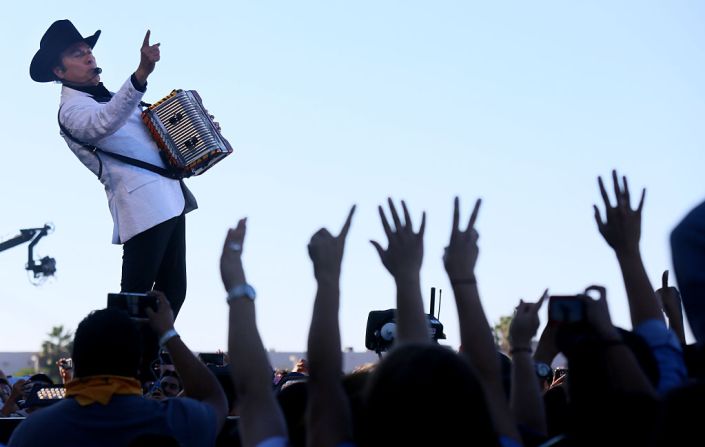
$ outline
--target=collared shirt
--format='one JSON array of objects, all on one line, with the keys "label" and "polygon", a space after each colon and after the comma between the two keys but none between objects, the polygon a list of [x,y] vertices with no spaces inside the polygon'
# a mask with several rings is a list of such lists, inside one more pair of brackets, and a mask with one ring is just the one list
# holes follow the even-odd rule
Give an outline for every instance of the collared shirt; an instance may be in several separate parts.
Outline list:
[{"label": "collared shirt", "polygon": [[[90,95],[98,102],[102,103],[107,102],[112,98],[113,94],[106,88],[102,82],[94,86],[82,86],[74,85],[68,82],[63,82],[63,84],[75,90],[81,91]],[[147,83],[140,85],[134,74],[131,74],[130,80],[134,88],[138,91],[143,93],[146,92]]]}]

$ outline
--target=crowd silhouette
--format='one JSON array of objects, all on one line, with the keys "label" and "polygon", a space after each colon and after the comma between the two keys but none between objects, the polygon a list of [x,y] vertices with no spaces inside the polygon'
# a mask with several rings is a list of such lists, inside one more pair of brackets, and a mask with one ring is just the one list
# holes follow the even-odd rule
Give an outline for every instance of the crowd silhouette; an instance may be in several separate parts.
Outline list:
[{"label": "crowd silhouette", "polygon": [[[420,272],[424,257],[425,212],[417,219],[406,202],[391,200],[377,210],[387,241],[370,241],[396,285],[396,331],[393,345],[376,363],[344,375],[339,322],[341,299],[340,281],[347,236],[353,226],[356,207],[352,206],[339,233],[322,228],[313,234],[307,247],[317,285],[309,332],[306,358],[290,371],[272,369],[256,323],[255,291],[247,282],[242,254],[246,247],[247,219],[228,230],[220,257],[221,279],[229,297],[228,351],[224,365],[209,365],[192,353],[174,329],[174,316],[167,296],[154,290],[159,307],[148,310],[149,326],[160,340],[163,356],[151,382],[141,381],[141,327],[124,313],[113,309],[95,310],[76,329],[71,368],[62,367],[66,396],[51,405],[38,405],[32,394],[49,384],[43,376],[13,383],[0,376],[1,416],[19,418],[8,446],[144,446],[388,446],[392,445],[563,446],[625,445],[656,446],[699,444],[699,409],[705,401],[703,389],[705,322],[705,273],[701,270],[705,256],[705,203],[694,209],[671,234],[673,262],[680,291],[670,283],[667,270],[656,290],[645,270],[640,249],[642,211],[646,205],[646,189],[633,201],[627,179],[612,171],[612,194],[600,176],[597,181],[603,204],[594,206],[597,230],[616,255],[625,286],[632,328],[615,327],[609,314],[610,293],[598,283],[571,297],[554,297],[546,289],[535,302],[518,301],[509,331],[509,353],[500,353],[482,305],[475,268],[479,255],[477,224],[482,200],[476,200],[468,218],[464,218],[459,197],[454,201],[452,226],[443,261],[456,304],[462,349],[457,350],[433,340],[422,300]],[[549,318],[539,335],[541,308],[567,304],[576,314],[549,309]],[[695,343],[686,343],[684,317],[694,331]],[[550,366],[560,353],[567,359],[567,367],[554,369]]]}]

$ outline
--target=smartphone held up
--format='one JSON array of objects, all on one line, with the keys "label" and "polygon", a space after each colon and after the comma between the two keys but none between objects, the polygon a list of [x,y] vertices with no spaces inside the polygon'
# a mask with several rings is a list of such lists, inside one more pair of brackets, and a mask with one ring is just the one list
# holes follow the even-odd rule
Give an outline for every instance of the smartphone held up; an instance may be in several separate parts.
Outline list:
[{"label": "smartphone held up", "polygon": [[549,297],[548,315],[549,323],[559,325],[582,322],[585,318],[585,302],[583,301],[586,295],[553,295]]}]

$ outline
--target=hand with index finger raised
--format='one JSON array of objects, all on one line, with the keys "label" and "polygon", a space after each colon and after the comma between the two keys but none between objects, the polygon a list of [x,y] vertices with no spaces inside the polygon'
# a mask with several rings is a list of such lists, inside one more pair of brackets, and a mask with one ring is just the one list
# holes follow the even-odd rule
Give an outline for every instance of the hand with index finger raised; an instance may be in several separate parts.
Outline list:
[{"label": "hand with index finger raised", "polygon": [[151,31],[147,29],[140,51],[140,62],[135,74],[138,82],[143,85],[145,84],[149,75],[154,71],[156,64],[160,59],[160,43],[150,45],[149,41],[150,39]]},{"label": "hand with index finger raised", "polygon": [[327,229],[322,228],[313,235],[308,246],[308,251],[314,267],[314,274],[317,280],[321,280],[326,278],[335,279],[339,278],[346,239],[356,208],[354,204],[350,210],[346,220],[338,236],[333,236]]},{"label": "hand with index finger raised", "polygon": [[536,335],[540,322],[538,313],[544,301],[548,295],[548,289],[546,289],[540,298],[536,303],[526,302],[520,300],[510,326],[509,332],[509,336],[512,347],[530,348],[532,338]]}]

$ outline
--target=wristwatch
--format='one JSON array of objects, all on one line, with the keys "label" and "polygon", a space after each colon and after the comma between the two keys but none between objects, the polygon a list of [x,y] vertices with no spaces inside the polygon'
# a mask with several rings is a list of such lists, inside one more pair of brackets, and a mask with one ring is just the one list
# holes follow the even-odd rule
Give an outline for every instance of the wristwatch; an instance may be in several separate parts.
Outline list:
[{"label": "wristwatch", "polygon": [[233,300],[241,298],[247,298],[254,301],[256,297],[256,293],[254,288],[250,284],[244,283],[235,286],[229,290],[227,296],[227,301],[229,305]]},{"label": "wristwatch", "polygon": [[552,376],[553,372],[551,366],[545,363],[541,362],[537,362],[536,361],[535,366],[536,373],[539,378],[546,379]]}]

